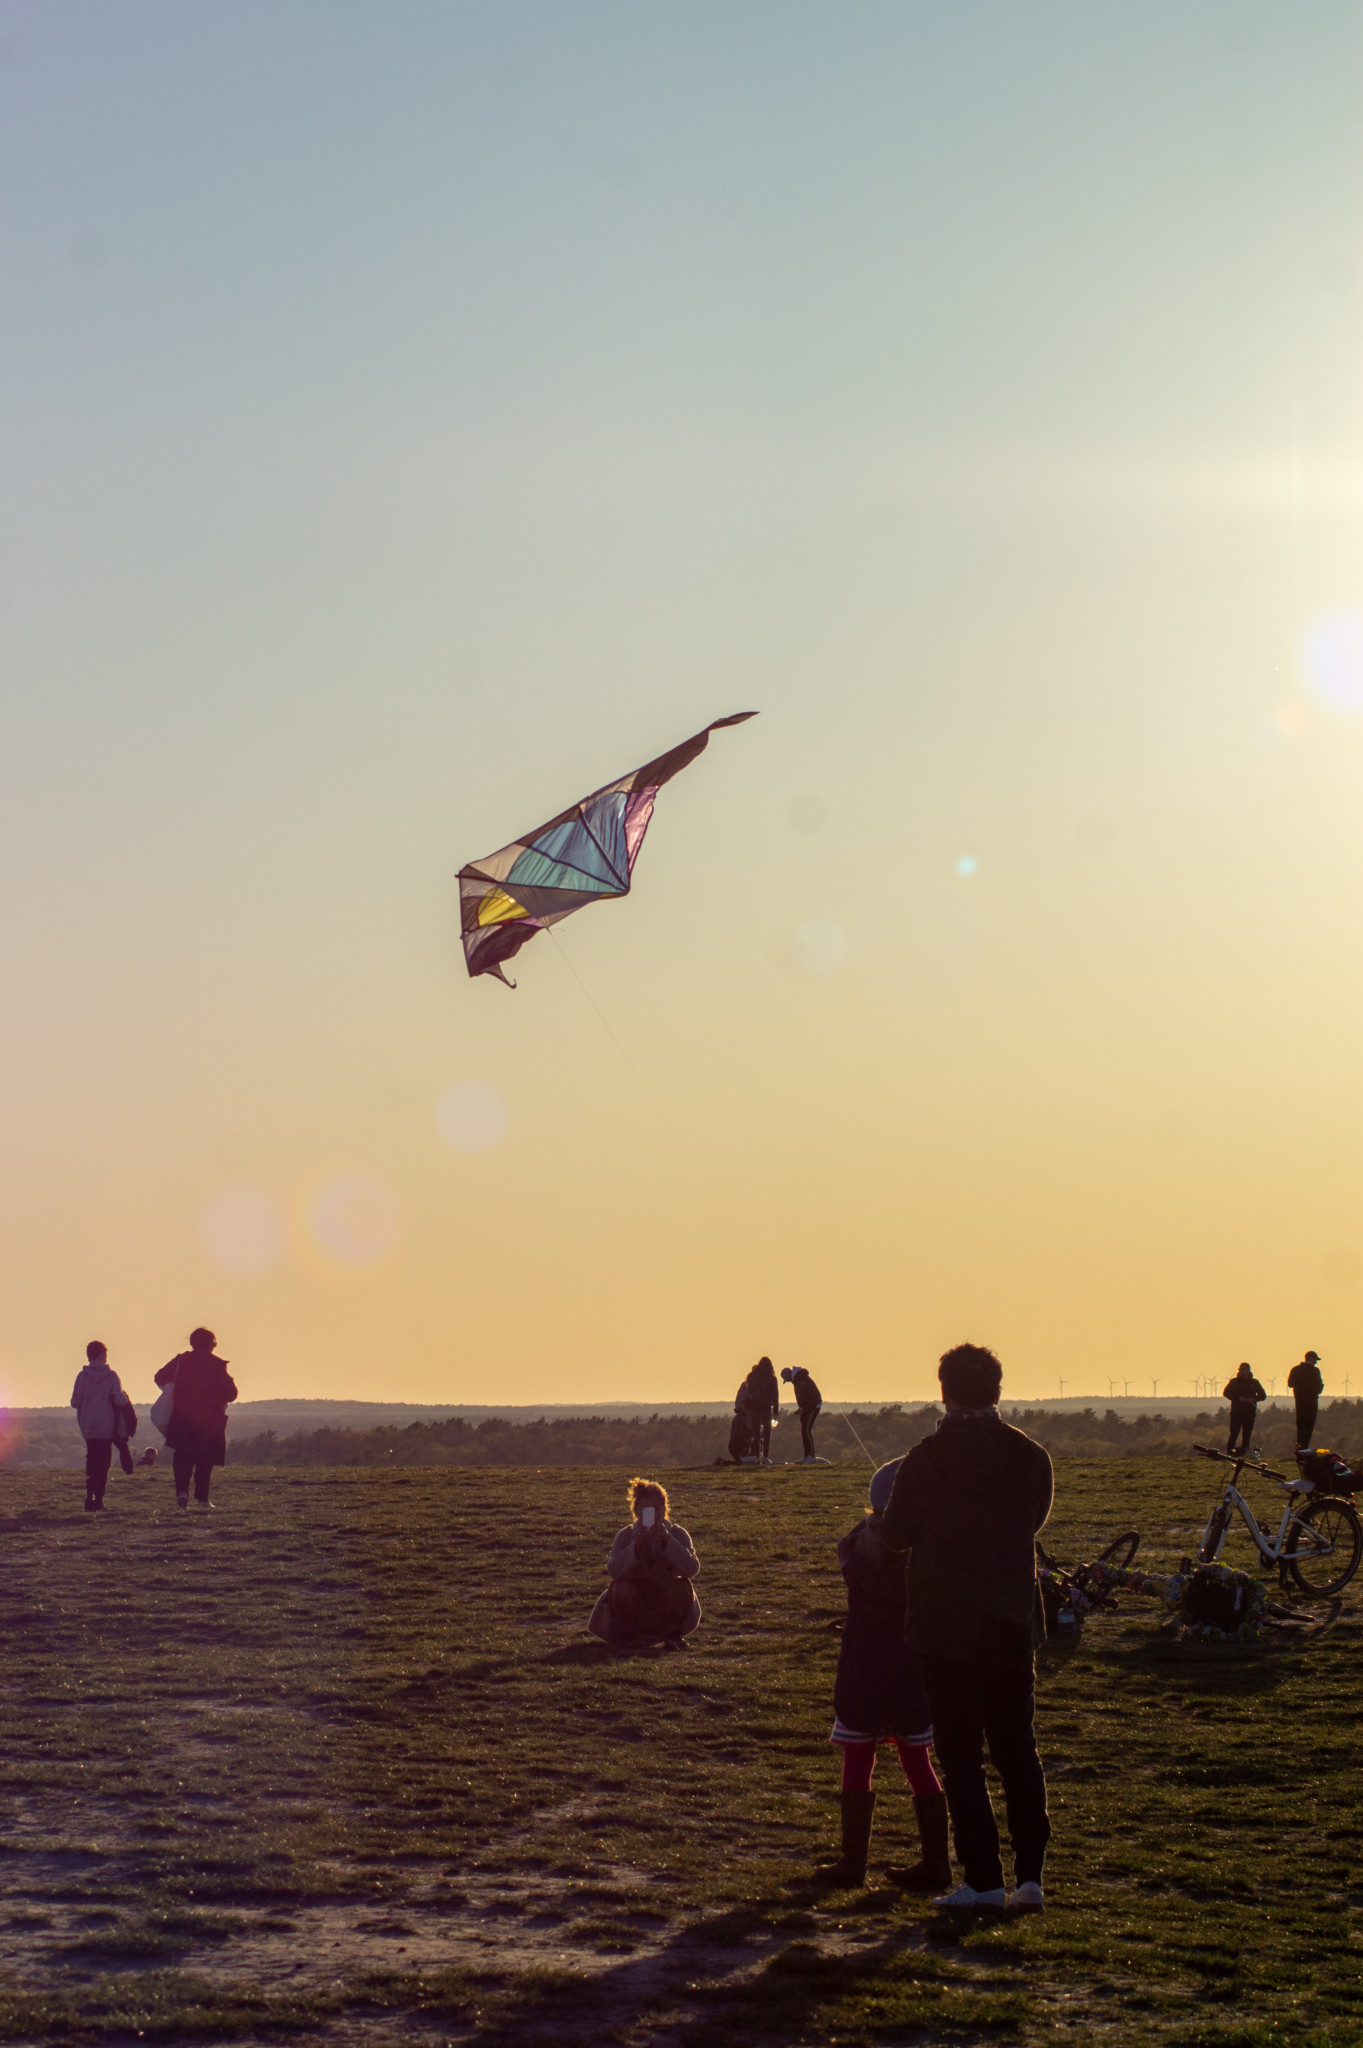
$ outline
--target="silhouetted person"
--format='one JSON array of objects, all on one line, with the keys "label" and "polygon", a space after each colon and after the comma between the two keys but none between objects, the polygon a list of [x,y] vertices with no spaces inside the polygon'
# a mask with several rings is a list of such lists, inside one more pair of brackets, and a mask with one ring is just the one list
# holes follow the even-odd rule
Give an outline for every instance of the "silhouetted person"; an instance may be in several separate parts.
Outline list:
[{"label": "silhouetted person", "polygon": [[770,1358],[764,1356],[750,1371],[744,1384],[747,1389],[747,1405],[751,1426],[753,1453],[764,1463],[770,1463],[770,1445],[773,1422],[779,1418],[780,1394],[779,1384]]},{"label": "silhouetted person", "polygon": [[189,1350],[174,1357],[154,1377],[158,1387],[174,1386],[173,1409],[164,1437],[172,1452],[177,1505],[187,1508],[192,1477],[196,1502],[210,1508],[211,1469],[224,1464],[227,1406],[237,1398],[238,1390],[227,1371],[226,1362],[215,1356],[216,1338],[212,1332],[201,1327],[191,1333]]},{"label": "silhouetted person", "polygon": [[822,1407],[822,1397],[819,1389],[806,1368],[797,1366],[782,1368],[781,1379],[791,1384],[797,1405],[802,1439],[804,1462],[813,1462],[816,1457],[813,1435],[813,1428]]},{"label": "silhouetted person", "polygon": [[848,1595],[848,1616],[842,1632],[833,1694],[835,1721],[830,1741],[841,1748],[841,1854],[836,1862],[817,1868],[813,1880],[820,1885],[858,1887],[864,1884],[876,1802],[873,1779],[879,1744],[894,1743],[912,1795],[922,1849],[914,1866],[890,1866],[888,1874],[906,1890],[931,1892],[951,1883],[946,1800],[931,1762],[932,1723],[920,1663],[905,1635],[905,1575],[902,1553],[887,1550],[882,1539],[883,1521],[901,1459],[882,1465],[870,1479],[868,1512],[839,1543],[838,1556]]},{"label": "silhouetted person", "polygon": [[[1054,1477],[1046,1450],[998,1417],[1001,1367],[991,1351],[965,1343],[942,1356],[939,1374],[946,1413],[935,1434],[913,1447],[900,1464],[881,1532],[886,1548],[908,1552],[908,1630],[922,1666],[963,1884],[936,1900],[945,1907],[1038,1910],[1044,1905],[1041,1883],[1049,1826],[1045,1780],[1034,1733],[1034,1644],[1039,1638],[1035,1538],[1050,1513]],[[1010,1900],[1004,1888],[998,1829],[985,1778],[984,1745],[1003,1785],[1017,1883]]]},{"label": "silhouetted person", "polygon": [[1309,1447],[1317,1422],[1320,1397],[1323,1390],[1323,1380],[1319,1367],[1318,1353],[1308,1351],[1301,1362],[1294,1366],[1288,1376],[1288,1385],[1294,1395],[1297,1449],[1305,1449]]},{"label": "silhouetted person", "polygon": [[1255,1377],[1248,1362],[1242,1362],[1236,1373],[1223,1389],[1223,1397],[1230,1402],[1230,1426],[1227,1447],[1228,1454],[1235,1454],[1238,1450],[1247,1454],[1257,1416],[1258,1404],[1266,1399],[1265,1390]]},{"label": "silhouetted person", "polygon": [[670,1522],[667,1491],[657,1483],[636,1477],[628,1485],[632,1521],[615,1536],[607,1566],[611,1583],[598,1599],[588,1622],[589,1632],[621,1651],[662,1643],[672,1649],[684,1648],[683,1639],[698,1627],[702,1612],[691,1582],[701,1569],[688,1532]]},{"label": "silhouetted person", "polygon": [[132,1471],[132,1462],[126,1447],[131,1425],[136,1427],[131,1403],[116,1372],[108,1365],[106,1345],[94,1339],[86,1347],[87,1362],[76,1377],[71,1400],[86,1447],[86,1511],[102,1511],[113,1451],[117,1444],[124,1469]]}]

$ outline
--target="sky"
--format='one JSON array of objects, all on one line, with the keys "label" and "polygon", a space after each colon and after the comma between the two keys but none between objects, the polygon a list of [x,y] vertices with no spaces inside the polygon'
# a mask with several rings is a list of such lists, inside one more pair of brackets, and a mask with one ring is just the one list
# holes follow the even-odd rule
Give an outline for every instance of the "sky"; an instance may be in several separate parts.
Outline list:
[{"label": "sky", "polygon": [[[929,1399],[941,1350],[967,1338],[999,1351],[1008,1396],[1180,1392],[1247,1359],[1278,1379],[1309,1344],[1332,1392],[1363,1385],[1363,15],[1354,4],[1082,0],[698,0],[644,8],[617,0],[0,0],[0,1402],[59,1403],[94,1336],[138,1399],[198,1322],[214,1328],[244,1394],[426,1401],[726,1400],[758,1353],[811,1368],[829,1399]],[[520,954],[515,991],[464,975],[455,871],[707,723],[754,709],[663,792],[629,898],[585,911]]]}]

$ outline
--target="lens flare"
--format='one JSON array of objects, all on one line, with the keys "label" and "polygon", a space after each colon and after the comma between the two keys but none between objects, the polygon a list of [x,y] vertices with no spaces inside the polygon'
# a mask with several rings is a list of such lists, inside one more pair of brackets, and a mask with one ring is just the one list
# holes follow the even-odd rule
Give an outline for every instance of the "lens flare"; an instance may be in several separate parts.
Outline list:
[{"label": "lens flare", "polygon": [[979,862],[974,856],[966,854],[959,857],[955,863],[955,872],[959,876],[968,880],[978,872]]},{"label": "lens flare", "polygon": [[498,1090],[483,1082],[463,1082],[452,1087],[443,1095],[437,1108],[436,1123],[441,1137],[454,1150],[468,1154],[475,1154],[494,1148],[505,1135],[509,1121],[509,1110],[505,1100]]},{"label": "lens flare", "polygon": [[386,1255],[396,1243],[400,1227],[400,1209],[392,1192],[378,1178],[363,1172],[346,1172],[331,1179],[318,1190],[310,1207],[313,1236],[324,1253],[337,1264],[353,1268],[371,1265]]},{"label": "lens flare", "polygon": [[842,964],[846,951],[846,939],[842,928],[832,921],[815,919],[802,924],[794,934],[793,947],[797,965],[807,973],[819,975],[833,972]]},{"label": "lens flare", "polygon": [[267,1191],[246,1185],[221,1190],[206,1207],[200,1223],[200,1239],[212,1262],[227,1272],[242,1275],[260,1274],[278,1263],[286,1244],[286,1223],[282,1206]]},{"label": "lens flare", "polygon": [[1327,708],[1354,716],[1363,715],[1363,612],[1340,610],[1318,616],[1305,631],[1301,646],[1301,663],[1312,695]]}]

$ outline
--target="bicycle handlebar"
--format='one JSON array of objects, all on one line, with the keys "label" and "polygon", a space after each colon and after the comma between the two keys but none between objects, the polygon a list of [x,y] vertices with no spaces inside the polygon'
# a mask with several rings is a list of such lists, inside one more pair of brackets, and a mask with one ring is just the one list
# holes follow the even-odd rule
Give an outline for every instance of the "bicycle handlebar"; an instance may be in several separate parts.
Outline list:
[{"label": "bicycle handlebar", "polygon": [[1195,1444],[1191,1447],[1193,1452],[1219,1462],[1225,1462],[1286,1483],[1286,1475],[1263,1464],[1258,1460],[1221,1452],[1205,1446]]}]

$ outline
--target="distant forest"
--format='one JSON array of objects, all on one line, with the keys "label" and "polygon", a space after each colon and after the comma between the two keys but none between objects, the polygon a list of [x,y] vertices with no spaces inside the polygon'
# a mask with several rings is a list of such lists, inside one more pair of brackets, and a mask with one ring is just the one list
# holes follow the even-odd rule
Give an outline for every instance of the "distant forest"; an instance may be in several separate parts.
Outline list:
[{"label": "distant forest", "polygon": [[[279,1436],[270,1431],[234,1439],[229,1428],[229,1463],[240,1466],[619,1466],[633,1469],[695,1467],[724,1461],[730,1418],[727,1413],[708,1417],[588,1418],[422,1422],[363,1430],[322,1429]],[[1005,1418],[1060,1456],[1123,1457],[1185,1453],[1195,1441],[1224,1449],[1228,1410],[1224,1407],[1175,1421],[1156,1414],[1123,1420],[1114,1410],[1055,1413],[1040,1409],[1004,1408]],[[838,1462],[859,1461],[866,1452],[877,1464],[901,1454],[935,1428],[941,1410],[934,1405],[910,1409],[897,1405],[873,1411],[822,1415],[816,1432],[820,1454]],[[0,1416],[0,1467],[74,1467],[83,1463],[83,1448],[73,1418]],[[1348,1453],[1363,1452],[1363,1401],[1338,1400],[1324,1407],[1314,1442]],[[1290,1467],[1294,1435],[1290,1411],[1269,1411],[1255,1432],[1255,1447],[1269,1463]],[[799,1458],[799,1435],[793,1417],[772,1437],[775,1457]],[[134,1449],[162,1441],[144,1420]]]}]

